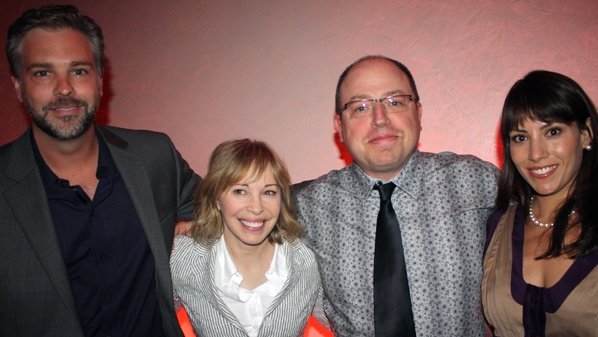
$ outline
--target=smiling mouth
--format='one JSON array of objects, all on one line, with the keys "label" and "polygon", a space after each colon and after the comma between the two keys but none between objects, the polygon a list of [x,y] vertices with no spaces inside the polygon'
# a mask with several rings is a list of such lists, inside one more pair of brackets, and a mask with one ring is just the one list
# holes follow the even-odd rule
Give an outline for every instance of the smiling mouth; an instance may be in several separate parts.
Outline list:
[{"label": "smiling mouth", "polygon": [[50,108],[53,110],[68,110],[77,109],[81,107],[78,105],[70,105],[68,106],[58,106]]},{"label": "smiling mouth", "polygon": [[545,176],[549,174],[555,170],[557,166],[558,165],[550,165],[552,166],[548,166],[536,169],[530,169],[529,171],[535,176]]},{"label": "smiling mouth", "polygon": [[377,144],[381,144],[393,142],[398,138],[398,136],[392,135],[381,135],[373,137],[369,140],[369,143]]},{"label": "smiling mouth", "polygon": [[75,99],[60,99],[58,100],[53,102],[49,104],[45,107],[47,110],[59,110],[63,111],[77,109],[87,106],[85,105],[87,104],[83,101]]},{"label": "smiling mouth", "polygon": [[240,221],[243,225],[252,229],[257,229],[263,227],[265,223],[265,221],[254,221],[240,220]]}]

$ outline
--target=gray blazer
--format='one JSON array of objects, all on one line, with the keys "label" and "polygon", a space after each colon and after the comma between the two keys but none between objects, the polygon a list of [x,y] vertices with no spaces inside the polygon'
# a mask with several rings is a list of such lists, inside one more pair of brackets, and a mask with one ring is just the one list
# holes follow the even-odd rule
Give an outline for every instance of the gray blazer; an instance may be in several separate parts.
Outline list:
[{"label": "gray blazer", "polygon": [[[206,246],[199,244],[189,237],[176,236],[171,261],[171,266],[175,293],[187,311],[191,322],[198,337],[246,337],[247,335],[241,324],[218,295],[214,282],[214,267],[216,256],[214,245]],[[314,255],[304,244],[297,240],[292,243],[284,242],[281,248],[285,253],[289,270],[289,276],[281,292],[274,300],[266,313],[258,334],[259,337],[289,337],[302,336],[309,317],[312,313],[325,327],[328,327],[328,322],[323,310],[322,291],[320,277]]]},{"label": "gray blazer", "polygon": [[[83,333],[62,256],[53,225],[45,191],[33,153],[29,129],[18,139],[0,148],[0,336],[41,336],[82,337]],[[105,141],[129,193],[144,230],[155,261],[157,294],[164,328],[168,336],[182,336],[175,313],[172,297],[172,286],[169,269],[169,257],[172,245],[174,225],[177,219],[192,219],[192,193],[200,178],[189,168],[166,135],[148,131],[136,131],[110,127],[97,127],[96,131]]]}]

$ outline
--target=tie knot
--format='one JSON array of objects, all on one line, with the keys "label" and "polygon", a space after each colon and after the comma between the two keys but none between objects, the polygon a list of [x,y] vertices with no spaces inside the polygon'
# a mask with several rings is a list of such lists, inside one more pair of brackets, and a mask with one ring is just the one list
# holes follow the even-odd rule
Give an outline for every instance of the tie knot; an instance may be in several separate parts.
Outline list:
[{"label": "tie knot", "polygon": [[386,201],[390,200],[392,194],[396,186],[393,182],[389,182],[384,184],[381,181],[377,182],[374,188],[378,190],[380,195],[381,201]]}]

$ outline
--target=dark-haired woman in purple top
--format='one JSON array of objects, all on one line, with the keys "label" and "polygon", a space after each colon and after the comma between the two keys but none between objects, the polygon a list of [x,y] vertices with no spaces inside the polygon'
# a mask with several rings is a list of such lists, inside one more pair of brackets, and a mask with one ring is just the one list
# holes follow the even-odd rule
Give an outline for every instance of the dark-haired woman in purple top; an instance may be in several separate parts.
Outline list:
[{"label": "dark-haired woman in purple top", "polygon": [[488,226],[482,287],[482,298],[485,317],[495,336],[598,336],[598,140],[598,116],[591,100],[576,82],[561,74],[542,70],[531,72],[514,84],[506,98],[501,117],[501,135],[504,151],[504,165],[500,176],[497,200],[497,211],[488,221]]}]

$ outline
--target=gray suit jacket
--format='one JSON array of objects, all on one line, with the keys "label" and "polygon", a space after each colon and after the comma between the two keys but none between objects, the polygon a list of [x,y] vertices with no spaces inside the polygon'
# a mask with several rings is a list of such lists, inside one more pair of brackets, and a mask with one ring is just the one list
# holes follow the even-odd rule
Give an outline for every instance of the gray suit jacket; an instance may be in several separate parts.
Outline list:
[{"label": "gray suit jacket", "polygon": [[[53,225],[45,191],[33,153],[29,129],[18,139],[0,148],[0,336],[57,336],[66,337],[83,335],[67,274]],[[144,230],[155,261],[157,294],[165,331],[168,336],[182,336],[174,310],[172,298],[172,285],[169,269],[169,257],[172,245],[175,220],[192,218],[192,198],[194,189],[200,178],[189,168],[166,135],[147,131],[137,131],[108,127],[97,127],[96,131],[105,141],[129,193]]]},{"label": "gray suit jacket", "polygon": [[[216,250],[213,245],[205,246],[198,243],[189,237],[177,236],[171,262],[173,281],[176,294],[188,312],[192,324],[198,337],[246,337],[247,334],[236,317],[219,296],[214,281],[214,270],[216,261]],[[266,312],[257,337],[291,337],[302,336],[310,314],[314,315],[325,327],[329,327],[328,322],[323,310],[323,293],[314,253],[298,240],[292,243],[285,242],[281,247],[287,258],[286,262],[289,269],[289,276],[283,288]]]}]

